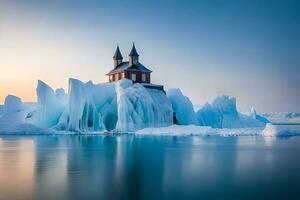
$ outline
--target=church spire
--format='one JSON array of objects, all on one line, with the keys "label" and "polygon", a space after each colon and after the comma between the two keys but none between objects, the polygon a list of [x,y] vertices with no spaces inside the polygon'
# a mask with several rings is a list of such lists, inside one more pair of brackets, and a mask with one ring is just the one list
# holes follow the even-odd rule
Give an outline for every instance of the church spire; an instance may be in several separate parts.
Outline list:
[{"label": "church spire", "polygon": [[123,58],[119,48],[119,46],[117,46],[117,48],[113,57],[114,65],[115,67],[122,63]]},{"label": "church spire", "polygon": [[130,65],[134,65],[138,64],[139,60],[139,55],[136,50],[134,43],[133,42],[133,46],[129,55],[129,63]]}]

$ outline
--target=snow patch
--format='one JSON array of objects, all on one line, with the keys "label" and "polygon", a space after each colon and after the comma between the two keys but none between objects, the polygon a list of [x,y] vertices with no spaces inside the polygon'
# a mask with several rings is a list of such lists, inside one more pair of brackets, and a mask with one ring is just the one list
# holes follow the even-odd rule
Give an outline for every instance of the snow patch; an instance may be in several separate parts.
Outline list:
[{"label": "snow patch", "polygon": [[162,136],[160,135],[169,136],[211,136],[215,135],[224,136],[242,136],[257,135],[261,135],[263,128],[247,128],[227,129],[223,129],[215,128],[200,126],[191,125],[185,126],[175,125],[173,125],[168,127],[154,128],[147,128],[140,130],[135,133],[138,135],[151,135]]}]

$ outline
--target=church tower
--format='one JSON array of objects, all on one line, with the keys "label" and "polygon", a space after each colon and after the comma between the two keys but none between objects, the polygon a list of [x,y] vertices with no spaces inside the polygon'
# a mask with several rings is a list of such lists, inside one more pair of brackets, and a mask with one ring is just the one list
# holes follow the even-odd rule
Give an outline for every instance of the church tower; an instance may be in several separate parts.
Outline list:
[{"label": "church tower", "polygon": [[136,50],[134,43],[133,42],[133,46],[129,55],[129,64],[130,66],[137,65],[139,62],[139,55]]},{"label": "church tower", "polygon": [[115,67],[116,67],[122,63],[123,58],[120,51],[119,46],[117,46],[117,48],[113,57],[114,68]]}]

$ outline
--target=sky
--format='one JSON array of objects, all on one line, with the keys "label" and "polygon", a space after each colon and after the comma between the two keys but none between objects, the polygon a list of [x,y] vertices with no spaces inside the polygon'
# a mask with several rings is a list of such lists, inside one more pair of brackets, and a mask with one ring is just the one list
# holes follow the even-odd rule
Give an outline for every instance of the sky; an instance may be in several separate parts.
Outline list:
[{"label": "sky", "polygon": [[152,70],[152,83],[162,84],[167,88],[179,88],[196,105],[202,105],[213,100],[216,96],[224,94],[237,98],[238,109],[246,113],[253,105],[258,112],[300,112],[300,0],[218,0],[194,1],[190,0],[138,1],[65,0],[0,0],[0,103],[3,103],[6,95],[11,94],[21,97],[23,101],[30,102],[36,101],[36,81],[40,79],[54,88],[68,88],[68,78],[73,77],[85,81],[91,80],[96,83],[107,82],[106,74],[113,68],[112,57],[118,43],[125,60],[127,60],[133,41],[140,56],[140,62]]}]

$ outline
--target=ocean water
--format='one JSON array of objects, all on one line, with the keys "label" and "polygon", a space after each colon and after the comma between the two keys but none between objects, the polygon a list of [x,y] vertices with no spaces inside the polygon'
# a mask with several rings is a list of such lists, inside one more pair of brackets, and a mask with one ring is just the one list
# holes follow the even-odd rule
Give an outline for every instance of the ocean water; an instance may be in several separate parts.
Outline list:
[{"label": "ocean water", "polygon": [[159,136],[136,136],[132,135],[110,136],[95,136],[62,135],[58,136],[0,136],[0,200],[37,199],[131,199],[300,199],[300,136],[288,137],[266,138],[259,136],[222,137],[216,136],[208,136],[204,137],[196,136],[181,137]]}]

